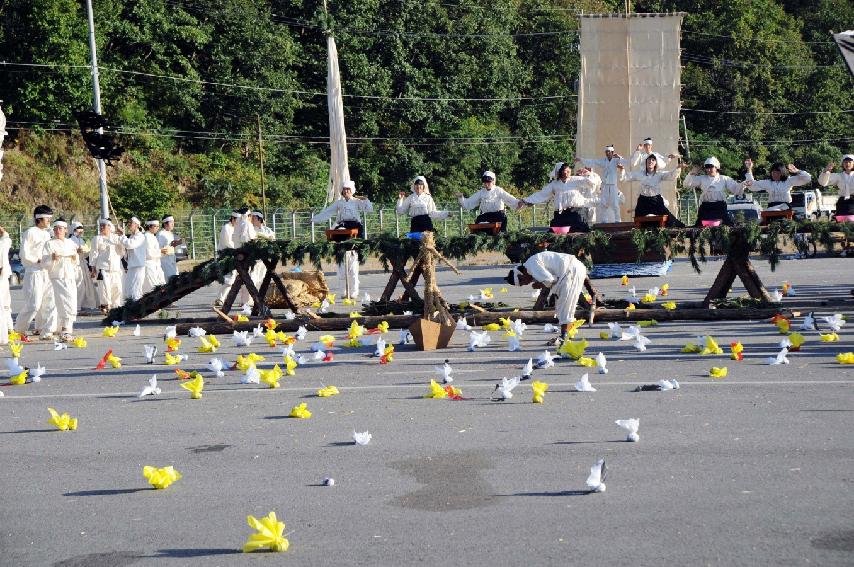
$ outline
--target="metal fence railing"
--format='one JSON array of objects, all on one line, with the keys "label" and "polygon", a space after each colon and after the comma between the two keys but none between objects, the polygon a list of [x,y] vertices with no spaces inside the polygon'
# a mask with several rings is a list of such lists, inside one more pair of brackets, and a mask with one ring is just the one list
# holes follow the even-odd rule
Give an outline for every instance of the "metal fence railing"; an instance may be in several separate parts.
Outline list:
[{"label": "metal fence railing", "polygon": [[[172,213],[176,220],[175,234],[187,241],[189,258],[203,261],[214,256],[221,227],[230,217],[231,209],[195,209],[188,211]],[[267,224],[279,239],[294,239],[315,241],[324,238],[324,230],[331,227],[335,222],[313,223],[310,218],[321,209],[289,210],[276,208],[267,212]],[[375,207],[374,212],[363,216],[366,236],[387,233],[400,236],[409,231],[409,217],[396,214],[394,207]],[[434,223],[438,233],[444,236],[467,234],[467,224],[473,223],[477,215],[477,211],[465,211],[456,203],[437,203],[437,207],[450,211],[448,218]],[[546,205],[541,205],[508,212],[508,230],[516,230],[538,226],[548,226],[552,216],[552,209]],[[31,219],[25,215],[0,215],[0,225],[8,230],[13,240],[13,248],[19,247],[20,233],[31,225]],[[694,198],[690,194],[682,193],[677,204],[680,218],[687,224],[693,223],[696,216],[696,206]],[[94,236],[97,226],[97,214],[73,216],[70,220],[80,221],[84,226],[88,237]]]}]

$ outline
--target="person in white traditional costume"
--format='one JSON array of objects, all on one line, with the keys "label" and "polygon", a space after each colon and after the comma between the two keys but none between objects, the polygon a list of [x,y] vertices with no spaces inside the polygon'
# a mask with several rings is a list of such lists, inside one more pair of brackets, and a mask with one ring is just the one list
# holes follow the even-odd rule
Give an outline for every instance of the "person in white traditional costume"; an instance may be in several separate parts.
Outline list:
[{"label": "person in white traditional costume", "polygon": [[479,206],[480,214],[475,218],[475,223],[501,223],[501,232],[506,232],[507,218],[505,211],[505,205],[515,209],[518,205],[518,199],[496,184],[496,175],[491,171],[485,171],[481,176],[482,186],[477,192],[466,198],[462,193],[457,193],[457,197],[461,206],[467,210],[471,210]]},{"label": "person in white traditional costume", "polygon": [[97,294],[91,274],[89,259],[91,248],[89,243],[84,235],[85,230],[82,224],[76,221],[72,223],[70,234],[67,238],[77,244],[78,248],[79,268],[77,274],[78,285],[77,291],[78,312],[85,310],[91,310],[97,308]]},{"label": "person in white traditional costume", "polygon": [[364,238],[364,229],[361,219],[362,214],[374,212],[372,204],[366,197],[359,197],[355,196],[356,186],[354,181],[350,180],[343,183],[341,191],[341,198],[335,201],[311,218],[314,223],[324,222],[335,216],[335,229],[359,229],[358,238]]},{"label": "person in white traditional costume", "polygon": [[93,238],[91,247],[90,260],[94,275],[99,283],[98,289],[99,305],[102,313],[106,314],[110,309],[121,306],[124,302],[123,287],[123,271],[121,260],[125,252],[119,237],[114,232],[113,223],[108,219],[99,219],[99,233]]},{"label": "person in white traditional costume", "polygon": [[720,174],[720,163],[716,157],[712,156],[705,160],[703,168],[705,174],[699,175],[700,170],[696,165],[683,181],[683,187],[701,189],[701,203],[697,213],[696,227],[703,226],[703,221],[712,222],[718,221],[724,224],[731,225],[732,223],[727,212],[726,196],[728,192],[740,197],[743,193],[743,184],[731,178]]},{"label": "person in white traditional costume", "polygon": [[52,340],[56,327],[56,310],[50,277],[47,270],[48,266],[43,259],[44,245],[51,237],[48,231],[53,212],[47,205],[38,205],[34,211],[34,225],[26,230],[21,237],[20,258],[25,270],[22,287],[24,304],[15,321],[14,329],[26,339],[31,321],[35,320],[35,334],[39,334],[43,340]]},{"label": "person in white traditional costume", "polygon": [[[242,214],[235,208],[231,214],[230,220],[222,226],[217,243],[217,251],[236,248],[234,235],[237,222]],[[224,301],[236,278],[236,270],[234,270],[225,277],[218,297],[214,304],[218,306],[223,305]]]},{"label": "person in white traditional costume", "polygon": [[585,197],[585,192],[591,190],[595,185],[589,171],[585,169],[580,170],[578,175],[573,176],[572,165],[559,161],[555,166],[550,176],[551,181],[539,191],[519,201],[519,207],[544,203],[551,201],[554,211],[553,219],[550,223],[550,227],[567,227],[574,232],[587,232],[591,229],[582,218],[581,214],[584,209],[596,206],[599,201],[598,197],[593,198]]},{"label": "person in white traditional costume", "polygon": [[604,147],[605,157],[598,159],[590,159],[576,158],[575,162],[580,163],[587,169],[595,167],[601,169],[601,187],[595,217],[598,223],[614,223],[621,222],[621,204],[625,199],[623,195],[618,188],[618,182],[620,178],[620,167],[625,167],[625,160],[615,150],[613,144]]},{"label": "person in white traditional costume", "polygon": [[621,181],[634,181],[640,183],[640,191],[635,208],[634,217],[642,217],[648,215],[667,215],[666,227],[684,228],[686,226],[667,208],[668,204],[662,195],[662,182],[677,178],[681,169],[688,166],[684,164],[677,165],[675,169],[658,171],[659,162],[655,155],[649,155],[645,162],[645,171],[626,173],[624,168],[620,169]]},{"label": "person in white traditional costume", "polygon": [[127,269],[123,286],[125,297],[136,301],[142,296],[146,277],[146,239],[144,233],[140,231],[141,221],[136,217],[132,217],[128,224],[128,233],[119,237],[119,242],[126,253]]},{"label": "person in white traditional costume", "polygon": [[831,173],[837,164],[832,162],[827,164],[826,168],[822,171],[818,178],[818,183],[823,187],[834,186],[838,188],[838,197],[835,216],[854,216],[854,154],[847,154],[842,157],[841,167],[842,171],[839,173]]},{"label": "person in white traditional costume", "polygon": [[791,163],[784,165],[778,162],[771,166],[770,179],[764,180],[756,180],[753,175],[754,162],[749,157],[744,163],[747,170],[744,185],[750,192],[768,192],[768,202],[767,207],[782,210],[791,209],[792,198],[791,193],[792,188],[809,184],[812,179],[810,173],[798,169]]},{"label": "person in white traditional costume", "polygon": [[575,311],[587,274],[587,270],[584,264],[571,254],[544,251],[531,256],[521,265],[511,270],[505,279],[509,284],[517,286],[532,284],[535,289],[547,289],[549,296],[555,296],[555,312],[561,328],[561,335],[554,343],[559,344],[566,339],[569,324],[575,320]]},{"label": "person in white traditional costume", "polygon": [[78,244],[67,237],[68,225],[61,217],[53,223],[53,231],[54,237],[46,242],[43,249],[43,263],[46,265],[53,291],[56,308],[61,341],[66,342],[72,338],[73,328],[77,313],[77,291],[78,287],[77,274],[79,269],[78,250]]},{"label": "person in white traditional costume", "polygon": [[165,284],[165,279],[161,263],[162,256],[166,248],[161,246],[157,236],[160,226],[160,222],[157,218],[146,220],[146,230],[145,234],[146,244],[145,280],[143,288],[143,293],[150,291],[156,287]]},{"label": "person in white traditional costume", "polygon": [[665,170],[672,160],[678,158],[678,155],[671,153],[666,157],[657,152],[653,151],[653,138],[647,137],[641,143],[637,145],[636,149],[631,158],[631,169],[634,171],[643,171],[645,168],[645,163],[648,157],[652,155],[656,157],[659,170]]},{"label": "person in white traditional costume", "polygon": [[181,245],[181,240],[176,238],[173,231],[175,221],[173,215],[165,215],[161,221],[161,228],[157,235],[157,239],[160,246],[164,251],[161,257],[161,266],[165,281],[178,274],[175,246]]},{"label": "person in white traditional costume", "polygon": [[[275,240],[275,232],[265,224],[264,214],[259,211],[251,211],[249,217],[250,223],[251,221],[254,230],[256,239],[271,240]],[[251,278],[256,288],[260,290],[261,284],[266,273],[266,267],[262,261],[258,259],[250,272]]]},{"label": "person in white traditional costume", "polygon": [[410,215],[410,233],[418,233],[435,230],[432,221],[447,218],[448,211],[438,211],[429,190],[429,186],[425,177],[418,175],[411,183],[411,194],[407,196],[400,191],[396,207],[396,213]]},{"label": "person in white traditional costume", "polygon": [[0,345],[4,345],[8,344],[8,332],[13,329],[10,324],[11,318],[11,301],[9,281],[12,270],[9,261],[9,253],[12,243],[9,233],[0,225]]}]

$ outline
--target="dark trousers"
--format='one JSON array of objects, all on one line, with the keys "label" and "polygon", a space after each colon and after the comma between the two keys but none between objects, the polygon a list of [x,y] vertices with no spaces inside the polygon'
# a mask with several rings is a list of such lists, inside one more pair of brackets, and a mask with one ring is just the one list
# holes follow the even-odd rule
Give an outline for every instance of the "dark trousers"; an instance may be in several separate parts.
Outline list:
[{"label": "dark trousers", "polygon": [[410,232],[417,233],[428,231],[435,232],[431,217],[428,215],[416,215],[411,218],[410,227]]},{"label": "dark trousers", "polygon": [[727,212],[727,206],[725,201],[716,201],[712,202],[704,202],[700,204],[697,215],[697,220],[694,226],[698,227],[702,226],[701,220],[721,220],[722,224],[731,226],[732,223]]},{"label": "dark trousers", "polygon": [[649,196],[640,195],[636,204],[634,217],[642,217],[648,215],[668,215],[666,223],[667,228],[684,228],[685,224],[675,217],[672,212],[667,209],[664,203],[663,197],[659,195],[653,197]]},{"label": "dark trousers", "polygon": [[836,209],[836,215],[844,216],[849,215],[854,215],[854,197],[847,198],[841,197],[837,200]]},{"label": "dark trousers", "polygon": [[506,232],[507,222],[507,217],[504,210],[492,212],[482,213],[475,218],[475,223],[494,223],[501,222],[501,227],[500,232]]},{"label": "dark trousers", "polygon": [[567,209],[561,212],[555,211],[553,218],[549,225],[552,227],[570,227],[570,232],[590,232],[590,227],[584,222],[577,209]]}]

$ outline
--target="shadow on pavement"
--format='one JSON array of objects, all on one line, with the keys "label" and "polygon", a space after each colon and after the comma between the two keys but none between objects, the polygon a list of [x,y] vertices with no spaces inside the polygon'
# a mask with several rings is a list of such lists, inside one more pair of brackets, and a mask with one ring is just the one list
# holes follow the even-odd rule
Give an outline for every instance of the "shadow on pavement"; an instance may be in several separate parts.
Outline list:
[{"label": "shadow on pavement", "polygon": [[115,495],[128,494],[145,491],[154,490],[149,488],[131,488],[129,489],[111,489],[87,490],[64,493],[63,496],[110,496]]}]

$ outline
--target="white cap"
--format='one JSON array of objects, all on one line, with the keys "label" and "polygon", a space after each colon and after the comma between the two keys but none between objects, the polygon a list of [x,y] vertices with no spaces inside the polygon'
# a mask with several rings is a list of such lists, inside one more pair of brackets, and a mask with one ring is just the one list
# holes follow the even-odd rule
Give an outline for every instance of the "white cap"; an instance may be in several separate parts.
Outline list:
[{"label": "white cap", "polygon": [[109,226],[113,226],[113,224],[109,219],[101,218],[103,219],[99,219],[98,224],[103,226],[104,225]]},{"label": "white cap", "polygon": [[142,224],[140,220],[137,217],[133,216],[132,216],[129,222],[132,223],[136,223],[134,224],[140,225]]},{"label": "white cap", "polygon": [[643,140],[643,144],[651,144],[653,143],[653,139],[650,137],[648,137]]},{"label": "white cap", "polygon": [[355,191],[356,187],[355,182],[351,180],[348,180],[344,182],[342,186],[342,190],[348,188],[352,191]]},{"label": "white cap", "polygon": [[146,226],[152,226],[159,225],[160,223],[160,221],[156,219],[151,219],[145,222]]},{"label": "white cap", "polygon": [[75,230],[79,228],[83,228],[83,226],[80,222],[76,221],[74,221],[71,226],[72,226],[72,230]]},{"label": "white cap", "polygon": [[614,146],[612,145],[606,145],[604,149],[605,151],[609,151],[614,152],[615,150]]},{"label": "white cap", "polygon": [[164,224],[168,222],[174,222],[174,217],[170,215],[168,216],[163,217],[162,222]]},{"label": "white cap", "polygon": [[68,228],[68,224],[64,221],[62,220],[58,220],[53,222],[52,227],[55,228],[57,227]]},{"label": "white cap", "polygon": [[705,160],[704,165],[713,165],[716,169],[720,169],[720,163],[719,161],[716,157],[712,156]]},{"label": "white cap", "polygon": [[846,154],[842,157],[842,161],[850,160],[854,161],[854,154]]},{"label": "white cap", "polygon": [[496,180],[496,176],[494,172],[487,170],[482,175],[482,177],[490,177],[494,180]]}]

